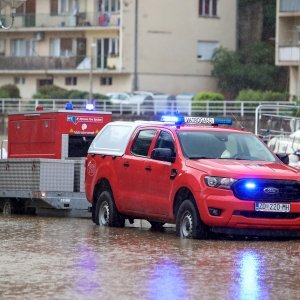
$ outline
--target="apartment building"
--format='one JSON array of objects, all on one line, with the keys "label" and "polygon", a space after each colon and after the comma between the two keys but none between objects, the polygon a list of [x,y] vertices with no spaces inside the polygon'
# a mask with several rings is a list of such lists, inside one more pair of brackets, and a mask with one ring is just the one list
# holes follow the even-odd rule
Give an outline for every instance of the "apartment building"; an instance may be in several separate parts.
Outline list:
[{"label": "apartment building", "polygon": [[213,91],[217,89],[216,80],[211,75],[212,66],[210,61],[214,49],[221,46],[232,50],[236,50],[237,24],[237,0],[103,0],[27,0],[25,4],[18,8],[13,29],[0,31],[0,85],[14,83],[19,87],[22,97],[30,97],[43,85],[55,85],[68,89],[74,89],[104,93],[115,91],[152,90],[173,94],[186,92]]},{"label": "apartment building", "polygon": [[289,67],[289,93],[291,97],[296,96],[300,98],[300,0],[277,0],[276,27],[276,65],[281,66],[285,66]]}]

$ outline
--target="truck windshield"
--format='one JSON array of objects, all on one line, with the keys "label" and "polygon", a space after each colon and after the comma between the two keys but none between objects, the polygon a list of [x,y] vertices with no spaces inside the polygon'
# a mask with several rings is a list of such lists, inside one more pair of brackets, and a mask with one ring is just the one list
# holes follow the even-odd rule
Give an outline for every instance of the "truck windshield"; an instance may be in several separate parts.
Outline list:
[{"label": "truck windshield", "polygon": [[218,131],[179,131],[178,135],[184,155],[190,159],[224,159],[247,160],[259,160],[273,162],[277,161],[277,159],[271,152],[263,142],[258,139],[255,135],[245,133]]}]

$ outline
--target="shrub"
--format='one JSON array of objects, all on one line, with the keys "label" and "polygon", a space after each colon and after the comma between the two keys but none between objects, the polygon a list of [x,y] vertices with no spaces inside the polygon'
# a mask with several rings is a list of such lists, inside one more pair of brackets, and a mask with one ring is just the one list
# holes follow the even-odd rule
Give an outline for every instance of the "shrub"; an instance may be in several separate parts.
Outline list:
[{"label": "shrub", "polygon": [[[199,92],[194,96],[192,105],[193,115],[197,115],[201,114],[201,112],[205,111],[206,107],[206,103],[202,103],[205,101],[216,101],[223,100],[225,99],[223,94],[214,92]],[[222,103],[217,103],[212,106],[215,107],[215,108],[223,105]]]},{"label": "shrub", "polygon": [[255,90],[249,89],[245,89],[240,91],[236,99],[236,100],[241,101],[248,101],[267,102],[273,102],[288,101],[288,94],[279,92],[267,91]]},{"label": "shrub", "polygon": [[20,98],[20,92],[17,86],[16,85],[8,84],[7,85],[1,86],[0,89],[0,98],[10,98],[15,99]]},{"label": "shrub", "polygon": [[57,86],[43,86],[45,87],[41,87],[37,93],[33,95],[33,99],[68,99],[69,91],[65,89],[61,88]]}]

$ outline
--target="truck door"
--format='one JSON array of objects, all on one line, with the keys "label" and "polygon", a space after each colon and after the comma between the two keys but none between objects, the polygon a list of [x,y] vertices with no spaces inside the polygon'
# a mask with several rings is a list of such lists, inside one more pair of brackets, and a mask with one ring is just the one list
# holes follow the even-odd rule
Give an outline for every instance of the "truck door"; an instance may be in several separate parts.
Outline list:
[{"label": "truck door", "polygon": [[[144,187],[145,191],[145,195],[144,208],[147,215],[159,216],[163,216],[168,215],[169,208],[171,204],[169,199],[172,188],[173,180],[176,176],[176,172],[174,168],[174,164],[164,161],[160,161],[151,159],[147,159],[144,164],[144,168],[146,172]],[[171,149],[175,158],[176,154],[174,140],[170,132],[165,131],[161,131],[155,143],[154,148],[166,148]]]},{"label": "truck door", "polygon": [[144,211],[144,204],[146,184],[145,179],[146,172],[144,166],[145,160],[149,160],[149,150],[157,131],[156,129],[142,129],[137,133],[135,138],[130,149],[130,153],[127,153],[123,156],[119,174],[120,174],[119,183],[120,196],[120,200],[123,210],[137,213],[138,215],[142,215]]}]

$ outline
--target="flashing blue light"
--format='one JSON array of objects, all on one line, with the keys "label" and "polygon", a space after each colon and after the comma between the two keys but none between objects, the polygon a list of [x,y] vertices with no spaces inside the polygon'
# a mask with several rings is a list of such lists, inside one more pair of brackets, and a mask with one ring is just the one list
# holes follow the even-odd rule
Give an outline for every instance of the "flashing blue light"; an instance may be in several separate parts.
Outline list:
[{"label": "flashing blue light", "polygon": [[253,182],[248,182],[245,184],[245,188],[246,188],[250,190],[254,190],[256,188],[256,184]]},{"label": "flashing blue light", "polygon": [[183,117],[179,115],[164,115],[161,117],[161,121],[163,122],[170,123],[178,125],[178,124],[182,124],[184,121]]},{"label": "flashing blue light", "polygon": [[94,104],[92,103],[87,103],[86,105],[86,109],[90,111],[94,110]]},{"label": "flashing blue light", "polygon": [[66,103],[65,109],[68,110],[73,110],[73,104],[69,102],[70,103]]}]

